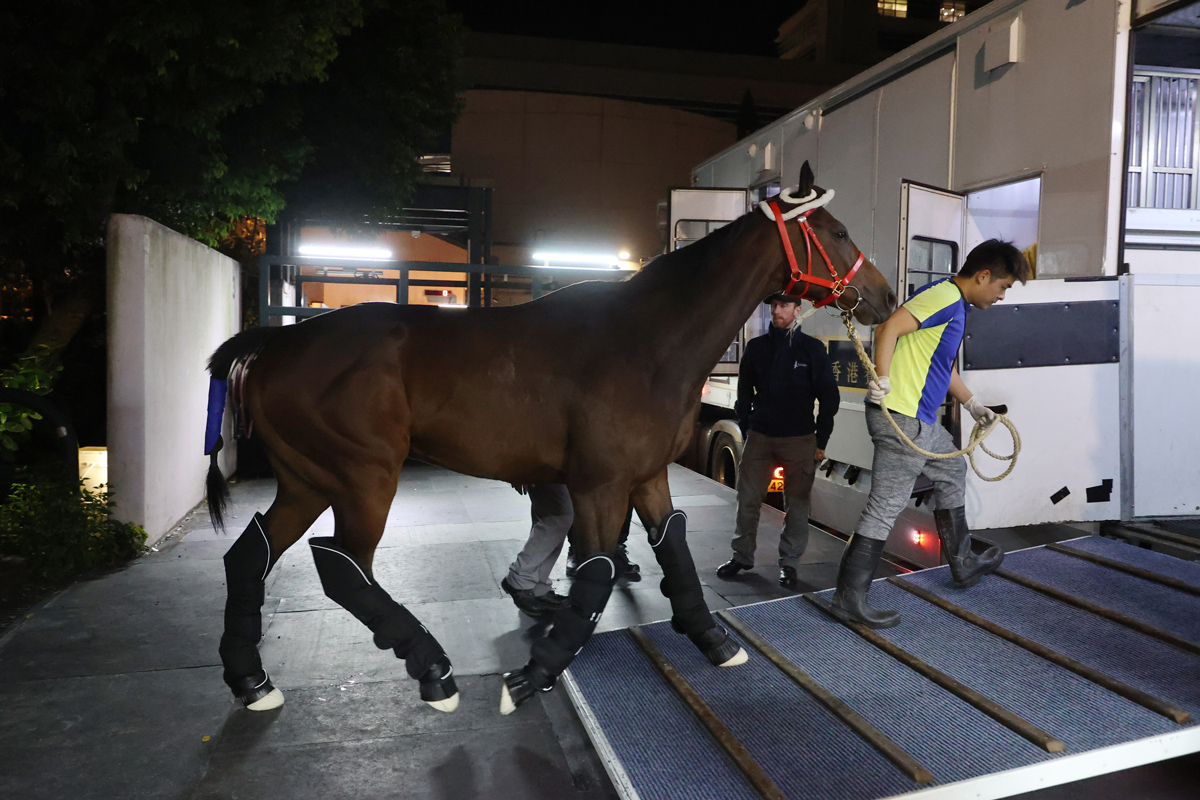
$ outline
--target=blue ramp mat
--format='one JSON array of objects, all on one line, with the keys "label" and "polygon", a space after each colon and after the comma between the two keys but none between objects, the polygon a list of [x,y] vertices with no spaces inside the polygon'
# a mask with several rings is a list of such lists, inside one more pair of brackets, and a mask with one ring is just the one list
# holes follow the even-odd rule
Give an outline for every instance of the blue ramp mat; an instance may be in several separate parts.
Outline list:
[{"label": "blue ramp mat", "polygon": [[[959,589],[952,584],[947,570],[933,570],[909,575],[901,579],[928,590],[969,611],[1161,699],[1181,707],[1200,720],[1200,681],[1180,681],[1180,675],[1200,675],[1200,656],[1186,652],[1108,620],[1000,578],[988,576],[970,590]],[[1200,615],[1200,600],[1196,600],[1196,613]]]},{"label": "blue ramp mat", "polygon": [[799,597],[733,609],[732,613],[813,678],[882,731],[932,772],[937,783],[946,783],[1045,760],[1051,755],[895,660]]},{"label": "blue ramp mat", "polygon": [[[1038,777],[1062,758],[1166,735],[1171,742],[1191,742],[1197,724],[1182,726],[888,583],[877,581],[870,592],[873,605],[899,610],[904,622],[878,634],[1065,743],[1066,753],[1052,755],[893,658],[799,596],[731,609],[731,614],[923,765],[944,785],[1031,766]],[[665,622],[642,629],[789,800],[874,800],[924,789],[750,646],[748,664],[727,670],[713,667]],[[594,636],[571,668],[572,678],[629,782],[643,800],[711,800],[757,796],[746,779],[624,629]],[[947,567],[910,574],[902,578],[1017,633],[1200,717],[1200,657],[993,575],[966,591],[952,586]],[[1200,598],[1060,553],[1036,548],[1008,555],[1006,568],[1195,641],[1200,639]],[[1185,580],[1197,565],[1163,562],[1159,555],[1100,540],[1081,540],[1073,545]],[[1111,762],[1105,757],[1082,762],[1097,775]]]},{"label": "blue ramp mat", "polygon": [[1194,587],[1200,588],[1200,564],[1187,561],[1143,548],[1099,536],[1092,536],[1079,539],[1062,542],[1064,546],[1118,561],[1176,579]]},{"label": "blue ramp mat", "polygon": [[640,797],[669,800],[759,800],[759,795],[624,629],[593,636],[569,670]]},{"label": "blue ramp mat", "polygon": [[1107,690],[1028,651],[955,616],[895,586],[878,582],[871,591],[872,605],[898,610],[903,620],[899,626],[879,633],[909,652],[1065,742],[1068,754],[1179,730],[1174,722]]},{"label": "blue ramp mat", "polygon": [[1195,596],[1071,556],[1040,548],[1008,554],[1003,565],[1006,569],[1170,632],[1193,642],[1200,642],[1200,614],[1196,613]]},{"label": "blue ramp mat", "polygon": [[715,669],[685,637],[675,633],[667,623],[643,627],[654,643],[728,727],[789,800],[851,800],[892,795],[918,788],[915,783],[764,657],[746,645],[751,658],[748,664],[734,668]]}]

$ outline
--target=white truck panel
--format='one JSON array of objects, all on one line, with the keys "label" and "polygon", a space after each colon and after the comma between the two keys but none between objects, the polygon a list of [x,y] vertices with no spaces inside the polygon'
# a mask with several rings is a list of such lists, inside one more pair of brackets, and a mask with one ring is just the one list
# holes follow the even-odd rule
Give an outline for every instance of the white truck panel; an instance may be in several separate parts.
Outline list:
[{"label": "white truck panel", "polygon": [[[963,370],[963,379],[969,389],[989,405],[1006,404],[1022,439],[1022,451],[1015,471],[1001,482],[985,482],[969,470],[967,478],[967,515],[972,528],[993,528],[1049,522],[1106,520],[1120,518],[1121,435],[1120,364],[1112,363],[987,370]],[[1009,289],[1004,305],[1118,300],[1120,292],[1117,281],[1068,282],[1061,280],[1038,280]],[[999,429],[988,439],[987,447],[1002,455],[1012,451],[1006,430]],[[1088,502],[1086,488],[1101,485],[1104,480],[1114,481],[1108,501]],[[977,452],[976,460],[984,474],[998,475],[1006,465]],[[1071,493],[1056,503],[1050,498],[1065,486]],[[964,414],[964,430],[972,421]]]},{"label": "white truck panel", "polygon": [[[953,53],[947,54],[899,78],[883,87],[879,115],[880,142],[877,155],[873,242],[871,246],[873,262],[893,286],[897,286],[898,227],[895,222],[900,215],[900,189],[902,181],[912,181],[937,186],[949,186],[949,154],[951,150],[952,93],[954,82],[955,66]],[[921,147],[910,146],[920,141]]]},{"label": "white truck panel", "polygon": [[1196,311],[1200,298],[1200,276],[1184,276],[1136,274],[1127,279],[1131,321],[1132,390],[1129,396],[1132,403],[1133,433],[1133,517],[1200,514],[1200,427],[1195,415],[1200,394],[1200,316]]},{"label": "white truck panel", "polygon": [[[1110,174],[1113,167],[1112,134],[1114,115],[1115,46],[1120,18],[1116,2],[1063,3],[1058,0],[1028,0],[1012,11],[959,36],[952,188],[961,191],[1009,181],[1027,175],[1042,174],[1041,229],[1038,253],[1039,278],[1117,274],[1106,244],[1116,230],[1109,230]],[[1020,61],[987,72],[981,55],[990,31],[1006,26],[1019,14],[1022,28]]]}]

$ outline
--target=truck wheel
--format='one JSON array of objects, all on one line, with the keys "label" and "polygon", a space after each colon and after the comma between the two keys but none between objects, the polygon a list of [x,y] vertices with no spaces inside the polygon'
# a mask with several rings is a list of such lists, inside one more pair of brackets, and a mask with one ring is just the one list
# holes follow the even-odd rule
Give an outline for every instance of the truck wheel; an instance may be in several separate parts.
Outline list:
[{"label": "truck wheel", "polygon": [[737,449],[734,439],[728,433],[719,433],[715,436],[709,463],[709,477],[731,488],[737,488],[738,466]]}]

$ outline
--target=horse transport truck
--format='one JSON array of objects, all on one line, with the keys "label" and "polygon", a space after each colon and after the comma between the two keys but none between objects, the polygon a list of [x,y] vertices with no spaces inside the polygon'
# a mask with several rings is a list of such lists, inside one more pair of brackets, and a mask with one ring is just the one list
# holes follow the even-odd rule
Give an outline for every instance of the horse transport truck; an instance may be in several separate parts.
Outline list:
[{"label": "horse transport truck", "polygon": [[[694,168],[693,187],[673,190],[669,207],[671,248],[684,245],[794,183],[804,160],[814,166],[818,185],[836,188],[830,209],[905,300],[923,285],[954,273],[973,246],[992,237],[1011,241],[1028,255],[1036,276],[987,312],[972,310],[959,364],[965,383],[987,403],[1007,405],[1021,436],[1020,466],[1005,480],[992,483],[968,474],[968,515],[972,529],[1005,529],[1059,523],[1093,528],[1103,521],[1124,520],[1126,532],[1152,529],[1173,544],[1200,527],[1181,518],[1200,514],[1200,428],[1188,409],[1200,386],[1196,305],[1200,302],[1200,37],[1200,10],[1160,0],[998,0],[790,113]],[[802,330],[826,342],[843,395],[827,457],[813,489],[812,519],[848,535],[870,491],[872,450],[862,406],[867,379],[838,316],[817,310]],[[770,325],[765,306],[725,355],[703,392],[704,411],[689,465],[732,486],[743,436],[733,413],[738,359],[746,341]],[[940,563],[927,487],[919,483],[888,544],[891,555],[922,567]],[[956,403],[946,404],[943,423],[956,435],[962,430]],[[1002,429],[987,444],[999,453],[1011,452]],[[980,469],[997,474],[1006,465],[983,457]]]}]

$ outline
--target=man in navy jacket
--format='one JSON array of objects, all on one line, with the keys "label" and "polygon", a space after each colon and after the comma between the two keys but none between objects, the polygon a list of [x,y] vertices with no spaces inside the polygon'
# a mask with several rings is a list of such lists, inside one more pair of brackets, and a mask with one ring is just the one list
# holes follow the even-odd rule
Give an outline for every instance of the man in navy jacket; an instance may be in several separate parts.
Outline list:
[{"label": "man in navy jacket", "polygon": [[[784,469],[785,523],[779,546],[780,585],[793,590],[799,586],[796,568],[808,542],[809,501],[817,464],[825,459],[825,450],[841,399],[825,345],[793,326],[799,310],[798,303],[781,294],[771,296],[772,326],[768,333],[749,341],[740,365],[736,410],[745,438],[737,484],[738,509],[732,559],[717,569],[718,576],[727,580],[753,567],[760,511],[775,467],[781,464]],[[819,404],[819,411],[814,418],[814,400]]]}]

